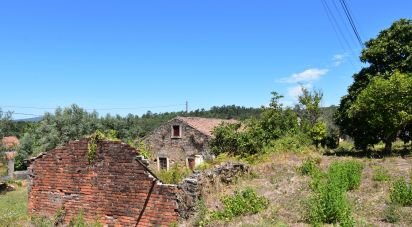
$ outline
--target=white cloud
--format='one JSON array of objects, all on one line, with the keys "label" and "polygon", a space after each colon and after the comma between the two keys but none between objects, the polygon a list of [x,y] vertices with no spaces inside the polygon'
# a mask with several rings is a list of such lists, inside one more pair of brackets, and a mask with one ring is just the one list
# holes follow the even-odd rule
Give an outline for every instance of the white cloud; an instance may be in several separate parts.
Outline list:
[{"label": "white cloud", "polygon": [[289,97],[293,99],[293,101],[297,101],[298,95],[299,97],[302,93],[302,86],[308,89],[311,89],[313,87],[311,83],[303,85],[298,85],[293,87],[289,87],[287,91],[288,98]]},{"label": "white cloud", "polygon": [[306,70],[305,70],[302,72],[293,74],[289,77],[280,79],[279,82],[284,83],[291,83],[310,82],[319,79],[320,77],[324,75],[330,70],[327,69],[311,68]]},{"label": "white cloud", "polygon": [[339,66],[340,65],[345,62],[345,60],[348,55],[346,54],[337,54],[332,57],[333,65],[335,67]]}]

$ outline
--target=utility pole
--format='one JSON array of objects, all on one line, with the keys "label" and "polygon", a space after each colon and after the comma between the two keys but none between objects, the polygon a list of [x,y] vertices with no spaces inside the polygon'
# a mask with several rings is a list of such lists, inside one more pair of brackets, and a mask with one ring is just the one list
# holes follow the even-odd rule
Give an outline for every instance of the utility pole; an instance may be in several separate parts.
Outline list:
[{"label": "utility pole", "polygon": [[186,113],[188,113],[188,102],[187,100],[185,104],[186,106]]}]

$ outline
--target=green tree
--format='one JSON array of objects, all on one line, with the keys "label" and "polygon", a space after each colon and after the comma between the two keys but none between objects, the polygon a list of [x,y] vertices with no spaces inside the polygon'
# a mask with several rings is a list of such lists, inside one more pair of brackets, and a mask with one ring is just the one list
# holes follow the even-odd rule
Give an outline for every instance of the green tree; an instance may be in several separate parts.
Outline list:
[{"label": "green tree", "polygon": [[377,133],[378,138],[385,143],[385,150],[390,153],[391,149],[392,143],[397,137],[398,133],[408,125],[412,123],[412,76],[410,75],[398,73],[394,73],[389,79],[378,77],[373,78],[369,85],[359,94],[356,100],[349,109],[349,116],[353,118],[360,116],[366,117],[368,120],[363,123]]},{"label": "green tree", "polygon": [[321,114],[320,103],[323,97],[323,93],[320,90],[310,91],[306,88],[302,86],[301,88],[302,94],[298,97],[300,113],[301,113],[301,121],[303,126],[310,130],[318,121]]},{"label": "green tree", "polygon": [[12,112],[9,111],[5,112],[0,108],[0,138],[4,137],[5,136],[13,135],[14,128],[14,124],[12,120]]},{"label": "green tree", "polygon": [[[378,142],[382,139],[377,127],[372,127],[368,122],[369,116],[364,112],[359,111],[354,114],[350,114],[350,110],[356,101],[359,94],[369,85],[371,80],[376,77],[387,79],[396,71],[400,73],[412,73],[412,20],[402,19],[394,22],[388,29],[381,31],[377,37],[366,42],[365,47],[360,57],[361,61],[369,65],[362,69],[357,73],[353,75],[354,81],[352,85],[348,88],[348,94],[342,97],[338,110],[335,117],[335,121],[342,133],[353,137],[356,147],[362,149],[366,149],[368,145],[372,145]],[[405,131],[406,136],[409,132]]]},{"label": "green tree", "polygon": [[310,130],[310,135],[317,149],[322,140],[323,141],[326,138],[327,134],[327,127],[325,123],[321,121],[319,121],[315,123]]}]

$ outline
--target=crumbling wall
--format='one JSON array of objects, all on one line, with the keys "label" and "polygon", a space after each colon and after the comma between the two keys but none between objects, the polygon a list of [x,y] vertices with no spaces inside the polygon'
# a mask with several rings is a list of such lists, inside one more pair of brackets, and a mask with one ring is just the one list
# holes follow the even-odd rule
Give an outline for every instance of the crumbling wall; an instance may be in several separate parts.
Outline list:
[{"label": "crumbling wall", "polygon": [[63,222],[67,223],[82,211],[86,221],[97,221],[105,225],[114,226],[168,226],[178,221],[177,193],[178,189],[175,185],[163,185],[150,174],[145,166],[135,158],[137,154],[135,150],[129,146],[120,142],[102,141],[98,143],[96,157],[92,163],[88,163],[88,140],[84,139],[79,141],[74,141],[63,147],[57,148],[46,153],[36,159],[29,168],[30,185],[28,210],[32,215],[52,217],[59,211],[64,213]]},{"label": "crumbling wall", "polygon": [[177,196],[179,207],[179,213],[182,218],[187,219],[196,212],[197,203],[200,198],[206,194],[210,194],[214,192],[222,185],[226,185],[234,182],[239,177],[245,174],[249,173],[250,168],[247,164],[239,163],[228,162],[221,165],[216,166],[211,169],[203,171],[197,171],[192,175],[184,179],[182,183],[178,184],[179,192],[178,190]]}]

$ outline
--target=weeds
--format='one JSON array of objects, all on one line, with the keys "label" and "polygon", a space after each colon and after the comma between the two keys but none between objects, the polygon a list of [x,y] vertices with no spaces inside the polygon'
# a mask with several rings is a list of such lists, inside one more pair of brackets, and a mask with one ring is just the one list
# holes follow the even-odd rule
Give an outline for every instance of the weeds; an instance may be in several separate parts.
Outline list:
[{"label": "weeds", "polygon": [[393,183],[392,186],[390,193],[390,198],[392,203],[401,205],[402,206],[412,206],[412,181],[408,184],[405,180],[404,178],[400,178]]},{"label": "weeds", "polygon": [[395,204],[390,204],[386,207],[385,212],[385,221],[389,222],[390,223],[394,223],[398,222],[400,218],[399,213],[399,205]]},{"label": "weeds", "polygon": [[316,174],[317,174],[318,171],[320,171],[319,166],[321,159],[319,158],[315,158],[309,157],[304,160],[302,164],[298,169],[300,174],[303,175],[307,175],[312,176]]},{"label": "weeds", "polygon": [[182,181],[185,177],[189,176],[192,172],[189,168],[185,167],[181,167],[177,165],[174,165],[173,167],[168,170],[160,170],[157,174],[157,175],[162,182],[168,184],[176,184]]},{"label": "weeds", "polygon": [[387,169],[384,168],[380,166],[379,167],[375,167],[373,171],[373,175],[372,180],[377,181],[386,181],[390,180],[390,176]]},{"label": "weeds", "polygon": [[[314,191],[314,195],[309,199],[306,205],[306,219],[314,225],[318,225],[321,223],[338,223],[343,226],[354,226],[354,221],[351,212],[351,206],[346,196],[346,191],[355,189],[360,186],[361,175],[363,167],[361,163],[354,161],[346,161],[344,162],[335,162],[330,165],[328,172],[329,173],[323,174],[317,171],[312,171],[316,174],[311,174],[313,182],[312,183],[312,190]],[[307,164],[305,166],[311,166],[314,164]]]},{"label": "weeds", "polygon": [[258,196],[254,190],[250,188],[240,191],[236,191],[234,195],[225,197],[221,200],[224,205],[224,211],[217,211],[212,213],[212,219],[223,220],[228,221],[238,216],[249,214],[255,214],[267,208],[269,204],[268,199],[264,197]]}]

